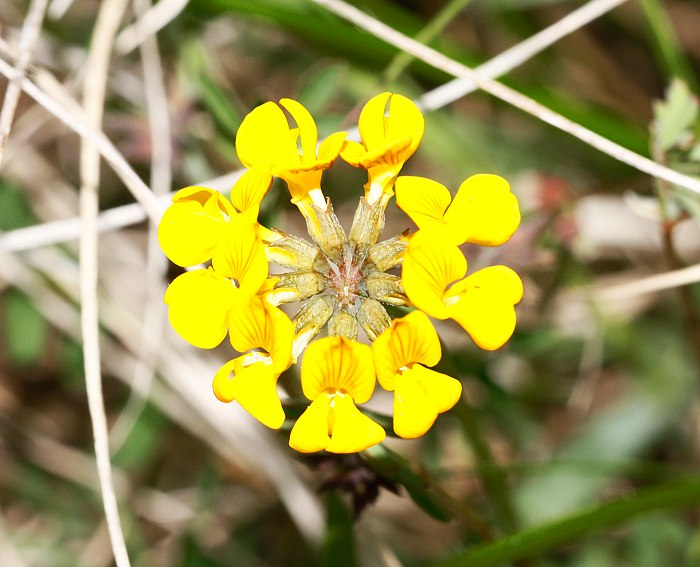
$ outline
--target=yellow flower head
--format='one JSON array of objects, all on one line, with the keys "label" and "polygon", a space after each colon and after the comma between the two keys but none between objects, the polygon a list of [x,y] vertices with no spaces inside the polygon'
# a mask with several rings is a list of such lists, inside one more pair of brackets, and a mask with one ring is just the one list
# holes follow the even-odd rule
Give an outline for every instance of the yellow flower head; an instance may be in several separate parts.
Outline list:
[{"label": "yellow flower head", "polygon": [[421,142],[424,130],[424,118],[416,106],[409,98],[386,92],[371,98],[361,112],[358,124],[362,143],[346,141],[341,152],[341,157],[352,166],[367,169],[369,177],[365,190],[365,196],[370,204],[393,195],[393,184],[404,163],[412,156]]},{"label": "yellow flower head", "polygon": [[[274,175],[283,179],[287,182],[293,202],[313,200],[312,192],[320,193],[322,171],[329,168],[337,158],[346,135],[344,132],[335,133],[324,140],[317,151],[318,133],[316,125],[310,113],[298,102],[286,98],[280,100],[279,105],[273,102],[268,102],[259,106],[246,116],[239,129],[236,138],[236,151],[241,162],[248,168],[261,164],[267,164]],[[291,126],[283,110],[288,111],[297,126]]]},{"label": "yellow flower head", "polygon": [[[172,326],[186,340],[199,348],[214,348],[228,335],[232,348],[239,353],[220,368],[213,380],[213,391],[221,402],[237,402],[254,417],[273,430],[282,427],[286,415],[278,393],[278,377],[301,357],[301,389],[311,403],[291,429],[289,445],[300,452],[353,453],[382,442],[386,431],[356,407],[372,397],[376,383],[394,393],[393,426],[399,437],[414,438],[423,435],[442,413],[453,407],[461,395],[461,382],[431,369],[441,358],[440,342],[429,317],[456,320],[481,348],[492,350],[501,347],[514,332],[515,307],[524,293],[519,277],[506,266],[491,266],[467,276],[467,261],[457,246],[466,242],[496,247],[510,238],[520,222],[519,206],[506,181],[495,175],[474,175],[462,183],[453,200],[447,188],[426,178],[396,176],[421,142],[425,123],[419,109],[406,97],[385,93],[372,98],[360,113],[359,128],[363,144],[345,141],[345,133],[333,134],[317,147],[318,133],[312,117],[301,104],[289,99],[261,104],[245,118],[235,141],[240,160],[249,168],[232,188],[230,201],[212,189],[191,186],[177,193],[159,225],[159,240],[166,255],[178,265],[195,268],[175,278],[165,294]],[[349,164],[367,169],[369,177],[348,233],[343,228],[321,188],[322,172],[333,164],[339,153]],[[257,220],[261,204],[275,175],[286,181],[294,202],[305,217],[310,240],[262,226]],[[410,237],[406,231],[382,242],[386,205],[395,190],[399,207],[416,223],[420,230]],[[387,305],[414,310],[392,321]],[[300,303],[297,313],[289,318],[278,305]],[[270,277],[269,261],[281,268]],[[359,342],[361,330],[372,346]],[[326,328],[329,337],[315,339]]]},{"label": "yellow flower head", "polygon": [[363,403],[369,400],[375,388],[375,374],[370,347],[343,337],[328,337],[311,344],[305,354],[301,371],[301,381],[304,395],[313,402],[298,420],[292,430],[289,443],[292,448],[305,453],[325,450],[336,453],[351,453],[361,451],[379,443],[385,438],[385,432],[381,427],[358,410],[355,403]]}]

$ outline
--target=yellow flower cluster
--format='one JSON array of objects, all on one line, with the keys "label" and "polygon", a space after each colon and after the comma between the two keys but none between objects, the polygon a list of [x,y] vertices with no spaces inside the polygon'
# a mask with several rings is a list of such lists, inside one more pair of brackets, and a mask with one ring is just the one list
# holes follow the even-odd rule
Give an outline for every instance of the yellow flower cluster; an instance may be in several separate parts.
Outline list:
[{"label": "yellow flower cluster", "polygon": [[[440,340],[429,318],[456,320],[482,349],[496,350],[510,338],[516,323],[515,309],[523,293],[521,279],[508,267],[494,265],[467,276],[467,262],[458,246],[468,242],[493,247],[508,240],[520,223],[519,206],[506,181],[495,175],[476,175],[463,182],[453,200],[448,188],[428,179],[397,175],[423,139],[424,121],[419,109],[406,97],[384,92],[370,100],[359,115],[360,143],[347,140],[344,132],[333,134],[318,145],[318,130],[308,110],[288,98],[258,106],[243,121],[236,139],[237,156],[248,169],[232,188],[230,201],[214,190],[191,186],[176,193],[158,228],[162,250],[174,264],[192,269],[176,278],[165,293],[171,325],[187,341],[200,348],[214,348],[227,336],[239,356],[226,363],[214,376],[213,389],[219,401],[236,402],[262,423],[275,430],[284,424],[285,414],[277,390],[277,379],[305,352],[301,363],[301,389],[311,403],[292,428],[289,445],[300,452],[357,453],[384,440],[385,430],[356,407],[372,398],[376,382],[394,394],[393,428],[399,437],[416,438],[427,432],[439,415],[453,407],[461,396],[461,382],[431,369],[441,358]],[[346,235],[321,187],[322,174],[339,157],[369,174],[350,232]],[[258,224],[260,204],[272,185],[273,176],[285,180],[295,205],[304,216],[312,242]],[[414,221],[420,230],[380,241],[386,206],[395,193],[397,205]],[[384,305],[417,308],[392,321]],[[291,319],[278,305],[297,302],[303,305]],[[289,271],[273,277],[267,269],[270,261]],[[357,341],[361,327],[372,346]],[[325,327],[329,336],[314,340]]]}]

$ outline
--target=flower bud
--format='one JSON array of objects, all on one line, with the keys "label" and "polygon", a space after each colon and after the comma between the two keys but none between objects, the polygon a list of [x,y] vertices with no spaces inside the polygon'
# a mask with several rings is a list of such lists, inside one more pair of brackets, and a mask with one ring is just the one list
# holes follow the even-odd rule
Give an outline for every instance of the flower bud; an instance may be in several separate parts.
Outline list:
[{"label": "flower bud", "polygon": [[341,309],[332,316],[328,324],[328,330],[329,336],[342,336],[352,340],[356,340],[358,336],[358,324],[357,320],[350,312],[345,309]]},{"label": "flower bud", "polygon": [[402,285],[400,277],[395,275],[379,272],[368,274],[365,279],[366,290],[370,298],[393,305],[400,306],[410,305]]},{"label": "flower bud", "polygon": [[403,260],[403,255],[407,245],[405,238],[407,235],[408,231],[405,232],[385,241],[381,242],[370,247],[368,252],[367,259],[379,272],[384,272],[399,266]]},{"label": "flower bud", "polygon": [[368,336],[372,342],[385,330],[391,326],[391,319],[383,306],[377,300],[362,298],[357,313],[357,318],[359,323]]},{"label": "flower bud", "polygon": [[323,272],[328,271],[328,266],[317,247],[303,239],[292,235],[283,234],[282,237],[269,244],[267,248],[267,259],[283,267],[298,271],[306,271],[315,270]]},{"label": "flower bud", "polygon": [[268,301],[274,305],[278,305],[282,303],[288,303],[300,301],[307,299],[325,290],[327,285],[327,279],[322,275],[314,271],[308,271],[283,274],[280,276],[273,290],[268,294]]},{"label": "flower bud", "polygon": [[347,242],[344,231],[334,212],[330,199],[327,199],[325,210],[314,204],[309,205],[313,212],[313,216],[306,216],[307,228],[308,232],[325,256],[336,264],[342,263]]},{"label": "flower bud", "polygon": [[359,258],[364,258],[372,245],[376,244],[385,225],[384,202],[377,202],[370,205],[365,197],[361,197],[357,208],[355,214],[349,237],[349,240]]}]

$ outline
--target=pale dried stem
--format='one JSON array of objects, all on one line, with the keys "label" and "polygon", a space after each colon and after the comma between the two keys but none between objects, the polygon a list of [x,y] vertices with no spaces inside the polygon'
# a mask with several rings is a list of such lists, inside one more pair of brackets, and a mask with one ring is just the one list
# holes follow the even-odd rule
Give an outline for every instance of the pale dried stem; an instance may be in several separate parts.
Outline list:
[{"label": "pale dried stem", "polygon": [[[82,140],[80,158],[81,189],[80,194],[80,210],[83,228],[80,244],[80,288],[81,324],[86,385],[89,410],[92,425],[96,462],[102,497],[113,553],[118,567],[129,567],[130,563],[122,529],[113,482],[110,458],[108,432],[102,390],[101,361],[99,337],[98,276],[98,235],[96,223],[99,209],[98,196],[100,155],[96,147],[87,140]],[[105,0],[100,8],[92,36],[92,44],[87,63],[84,90],[84,103],[87,125],[94,131],[101,131],[107,76],[113,41],[127,5],[127,0]]]},{"label": "pale dried stem", "polygon": [[189,2],[189,0],[161,0],[146,11],[141,13],[137,14],[138,20],[133,24],[124,28],[119,34],[116,40],[116,50],[122,54],[127,54],[136,48],[167,25],[182,12]]},{"label": "pale dried stem", "polygon": [[669,289],[700,282],[700,264],[695,264],[684,268],[650,276],[636,279],[626,282],[595,288],[591,288],[585,293],[590,293],[594,298],[609,302],[614,302],[622,299]]},{"label": "pale dried stem", "polygon": [[[628,0],[592,0],[562,18],[546,28],[501,53],[474,69],[474,72],[492,79],[498,78],[526,62],[534,56],[564,37],[568,35],[627,1]],[[424,94],[416,100],[416,104],[421,108],[428,111],[439,109],[474,91],[478,88],[475,82],[469,77],[459,77]]]},{"label": "pale dried stem", "polygon": [[[53,97],[27,78],[23,78],[21,82],[22,90],[53,115],[94,146],[124,183],[143,208],[148,217],[157,221],[162,213],[162,209],[147,185],[143,182],[129,165],[124,158],[102,131],[91,128],[86,124],[84,116],[78,114],[57,101],[57,97]],[[15,69],[4,60],[0,58],[0,74],[11,80],[16,74]]]},{"label": "pale dried stem", "polygon": [[24,77],[32,56],[33,50],[40,32],[46,10],[48,0],[32,0],[22,29],[14,77],[10,80],[6,91],[0,116],[0,166],[1,166],[6,146],[20,95],[22,91],[21,82]]},{"label": "pale dried stem", "polygon": [[463,77],[469,79],[480,89],[513,106],[577,138],[587,144],[617,160],[648,174],[700,194],[700,180],[688,176],[666,167],[627,149],[556,113],[550,109],[505,85],[487,77],[429,47],[418,42],[341,0],[311,0],[363,29],[378,38],[410,54],[424,62],[456,77]]}]

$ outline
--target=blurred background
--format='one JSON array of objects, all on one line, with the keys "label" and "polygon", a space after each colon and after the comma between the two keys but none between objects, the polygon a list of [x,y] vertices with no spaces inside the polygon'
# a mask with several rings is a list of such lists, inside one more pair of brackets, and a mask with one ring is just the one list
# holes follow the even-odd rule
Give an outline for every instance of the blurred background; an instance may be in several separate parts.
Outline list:
[{"label": "blurred background", "polygon": [[[520,200],[524,223],[510,242],[496,249],[464,248],[472,269],[501,262],[517,270],[526,284],[512,341],[495,353],[481,352],[455,324],[440,326],[446,350],[439,369],[462,380],[465,399],[419,441],[388,439],[384,447],[357,457],[302,456],[287,448],[289,427],[271,433],[234,406],[219,404],[211,393],[211,376],[232,354],[226,343],[213,351],[199,351],[174,335],[167,322],[162,292],[181,269],[166,263],[122,179],[103,160],[99,190],[103,224],[113,227],[100,235],[99,291],[103,380],[117,498],[133,566],[422,566],[457,557],[454,564],[587,567],[700,566],[700,476],[700,407],[697,396],[700,361],[700,313],[696,270],[677,272],[700,261],[700,198],[689,191],[656,180],[490,96],[475,92],[427,112],[424,142],[402,172],[432,178],[455,190],[466,176],[489,171],[506,177]],[[24,93],[20,98],[0,169],[0,563],[4,567],[105,567],[114,564],[98,484],[86,397],[79,323],[78,211],[80,139],[75,133],[97,14],[106,1],[52,0],[45,15],[37,2],[0,2],[0,61],[17,66],[28,12],[39,14],[27,77],[68,116],[68,126]],[[305,0],[164,0],[126,3],[108,69],[102,131],[146,184],[162,194],[193,184],[228,190],[238,169],[234,138],[243,117],[260,102],[288,97],[301,101],[316,118],[321,136],[353,126],[366,99],[387,89],[417,99],[452,79]],[[607,3],[607,11],[506,74],[503,82],[576,122],[640,154],[700,179],[700,118],[697,95],[700,78],[700,3],[690,0],[633,0]],[[564,0],[355,0],[356,7],[471,67],[485,62],[580,8],[583,2]],[[342,222],[350,222],[365,174],[338,162],[323,179]],[[304,236],[303,224],[280,183],[265,198],[260,222]],[[390,203],[385,237],[414,226]],[[632,503],[618,519],[604,506],[607,501]],[[294,393],[298,369],[292,368],[280,382]],[[497,546],[505,540],[517,551],[511,558]],[[562,518],[573,520],[575,529],[567,533]],[[648,278],[671,270],[666,279]]]}]

